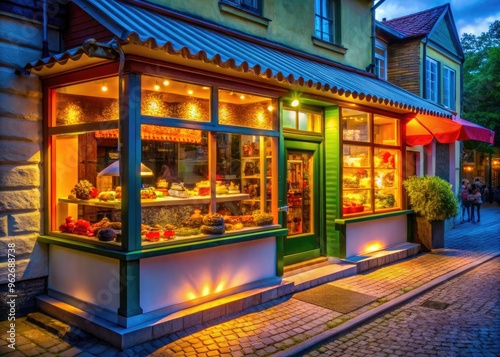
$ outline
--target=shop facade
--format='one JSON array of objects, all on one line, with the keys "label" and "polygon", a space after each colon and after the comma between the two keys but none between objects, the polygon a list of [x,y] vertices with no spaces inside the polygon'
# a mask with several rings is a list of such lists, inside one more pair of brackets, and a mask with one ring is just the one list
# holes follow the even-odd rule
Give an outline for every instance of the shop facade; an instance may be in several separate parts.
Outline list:
[{"label": "shop facade", "polygon": [[[336,261],[411,241],[411,210],[407,209],[402,183],[408,168],[406,145],[406,123],[419,114],[438,120],[451,116],[448,111],[359,70],[240,34],[229,34],[150,6],[118,1],[75,1],[73,15],[93,27],[82,30],[72,26],[65,37],[82,39],[76,47],[28,64],[27,70],[41,78],[43,89],[43,235],[36,239],[48,253],[47,293],[39,299],[41,306],[52,313],[59,304],[89,323],[108,324],[117,329],[133,329],[201,304],[268,286],[281,286],[267,300],[291,293],[282,278],[284,267],[320,257]],[[238,302],[215,313],[215,317],[249,306]],[[172,324],[156,334],[173,332],[184,327]],[[141,20],[150,19],[146,27]]]}]

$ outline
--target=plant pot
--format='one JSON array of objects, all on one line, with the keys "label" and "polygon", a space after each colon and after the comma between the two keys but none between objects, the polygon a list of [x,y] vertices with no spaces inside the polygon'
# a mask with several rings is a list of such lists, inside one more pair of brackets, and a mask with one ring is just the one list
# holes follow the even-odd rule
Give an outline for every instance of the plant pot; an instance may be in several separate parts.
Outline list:
[{"label": "plant pot", "polygon": [[414,242],[420,244],[422,248],[422,250],[428,252],[437,249],[444,248],[444,221],[430,221],[423,217],[415,216],[414,233]]}]

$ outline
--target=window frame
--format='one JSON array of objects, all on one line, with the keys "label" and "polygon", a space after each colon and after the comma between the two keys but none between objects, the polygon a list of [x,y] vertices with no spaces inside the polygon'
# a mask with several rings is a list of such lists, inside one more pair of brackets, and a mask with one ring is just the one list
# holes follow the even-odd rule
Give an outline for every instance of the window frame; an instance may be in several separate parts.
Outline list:
[{"label": "window frame", "polygon": [[[241,10],[258,16],[262,16],[262,0],[220,0],[219,2],[232,6]],[[251,2],[255,4],[255,7],[247,3]]]},{"label": "window frame", "polygon": [[440,102],[439,101],[438,88],[439,90],[439,65],[437,61],[429,57],[426,57],[425,86],[425,98],[436,103]]},{"label": "window frame", "polygon": [[[314,29],[314,38],[329,43],[339,45],[340,43],[340,2],[336,0],[315,0],[314,9],[315,14]],[[322,25],[325,20],[329,22],[329,34],[323,31]],[[317,21],[319,17],[321,21],[321,26],[318,27]],[[326,14],[325,11],[331,12],[330,14]],[[318,10],[318,5],[319,7],[319,13]]]},{"label": "window frame", "polygon": [[456,71],[451,68],[447,66],[443,66],[443,105],[448,108],[454,110],[456,107]]},{"label": "window frame", "polygon": [[[385,80],[387,80],[387,45],[381,41],[377,40],[376,42],[375,49],[375,62],[377,74],[378,78]],[[383,55],[377,53],[377,49],[381,49],[383,51]],[[381,75],[381,62],[383,65],[383,75]]]},{"label": "window frame", "polygon": [[[402,195],[402,164],[403,160],[402,139],[402,126],[398,118],[390,116],[386,114],[381,114],[368,110],[356,110],[358,115],[363,114],[367,115],[367,127],[368,131],[366,141],[361,137],[347,137],[344,135],[347,128],[341,125],[342,129],[340,130],[341,142],[341,190],[342,202],[341,213],[343,218],[349,218],[364,215],[370,215],[402,210],[403,206]],[[378,115],[395,120],[396,129],[396,137],[393,144],[381,143],[376,142],[375,135],[375,120]],[[347,172],[351,172],[358,167],[367,171],[370,183],[369,187],[351,187],[347,186],[345,181]],[[346,150],[351,148],[366,149],[368,153],[367,158],[368,165],[351,165],[347,162],[345,156]],[[353,211],[345,205],[347,201],[351,200],[352,193],[358,193],[368,193],[369,207],[366,211],[364,204],[362,210]],[[386,171],[394,174],[395,185],[392,187],[377,187],[376,176],[376,172]],[[376,207],[378,191],[383,194],[385,191],[394,191],[395,204],[391,207]],[[392,154],[387,159],[393,160],[393,167],[385,167],[377,165],[376,163],[382,151]],[[342,120],[350,109],[341,107],[340,116]],[[358,204],[356,208],[362,208]],[[397,156],[393,155],[395,152]]]}]

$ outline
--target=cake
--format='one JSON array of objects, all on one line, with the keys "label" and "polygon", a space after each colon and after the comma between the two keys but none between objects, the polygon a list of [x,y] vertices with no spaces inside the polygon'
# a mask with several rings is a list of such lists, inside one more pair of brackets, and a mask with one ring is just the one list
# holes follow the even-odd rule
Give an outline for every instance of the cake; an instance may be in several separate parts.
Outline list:
[{"label": "cake", "polygon": [[189,193],[186,190],[183,183],[172,183],[170,188],[168,191],[169,196],[181,198],[187,198],[189,197]]}]

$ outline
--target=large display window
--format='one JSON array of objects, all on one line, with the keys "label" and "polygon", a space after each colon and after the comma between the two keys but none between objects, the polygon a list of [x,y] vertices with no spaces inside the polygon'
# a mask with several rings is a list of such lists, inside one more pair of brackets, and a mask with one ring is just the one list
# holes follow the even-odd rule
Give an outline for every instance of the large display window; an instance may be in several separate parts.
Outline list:
[{"label": "large display window", "polygon": [[[189,87],[176,81],[152,81],[152,77],[146,77],[142,84],[141,114],[148,116],[158,116],[164,119],[160,125],[144,124],[140,125],[140,206],[135,211],[141,214],[141,237],[128,238],[139,240],[144,247],[208,239],[215,236],[257,231],[276,227],[277,213],[271,209],[277,205],[277,164],[273,159],[276,155],[278,146],[277,137],[216,131],[202,123],[186,128],[175,124],[176,119],[202,121],[208,120],[210,97],[204,94],[194,100],[180,92]],[[125,188],[121,175],[120,129],[116,119],[119,115],[117,98],[95,98],[89,95],[67,94],[65,89],[58,89],[55,96],[56,122],[65,124],[65,131],[54,130],[49,135],[50,177],[51,233],[68,239],[90,241],[97,244],[120,248],[122,237],[122,198]],[[87,101],[101,104],[93,110],[106,111],[107,118],[82,129],[81,121],[65,120],[66,106],[76,102],[86,106]],[[264,107],[267,113],[272,113],[271,100],[266,98],[265,107],[261,100],[255,102],[258,109],[252,110],[252,103],[245,103],[245,109],[237,109],[241,103],[232,106],[244,119],[238,119],[261,132],[274,126],[273,116],[265,117],[263,128],[257,128],[260,113]],[[164,101],[171,97],[167,89],[161,88],[162,94],[154,96],[156,83],[174,89],[178,102]],[[160,112],[153,112],[151,98],[159,99]],[[200,93],[211,93],[202,86],[189,86],[200,89]],[[88,83],[79,85],[82,93]],[[59,92],[66,94],[60,98]]]},{"label": "large display window", "polygon": [[342,136],[343,140],[342,151],[342,172],[343,216],[348,217],[363,214],[379,213],[401,208],[401,156],[399,123],[397,119],[349,109],[342,109]]}]

